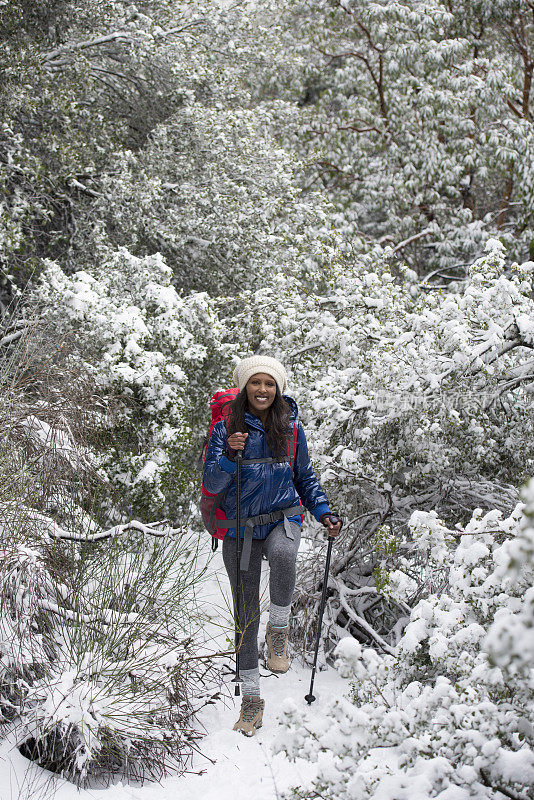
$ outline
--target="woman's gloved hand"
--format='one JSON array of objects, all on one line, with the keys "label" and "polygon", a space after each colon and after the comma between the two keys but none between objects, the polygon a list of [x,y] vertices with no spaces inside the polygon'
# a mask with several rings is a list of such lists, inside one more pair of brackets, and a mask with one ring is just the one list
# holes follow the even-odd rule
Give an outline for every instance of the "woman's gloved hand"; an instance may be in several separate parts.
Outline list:
[{"label": "woman's gloved hand", "polygon": [[323,525],[327,528],[327,532],[329,537],[334,538],[338,535],[342,527],[343,521],[338,515],[331,512],[327,512],[321,516],[320,520]]}]

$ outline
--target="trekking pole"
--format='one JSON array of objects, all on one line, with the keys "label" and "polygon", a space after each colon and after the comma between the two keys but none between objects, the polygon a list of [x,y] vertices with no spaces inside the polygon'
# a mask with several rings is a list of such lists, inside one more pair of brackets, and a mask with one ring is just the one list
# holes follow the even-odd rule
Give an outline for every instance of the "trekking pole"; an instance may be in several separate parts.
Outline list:
[{"label": "trekking pole", "polygon": [[[313,693],[314,682],[317,664],[321,633],[323,616],[326,602],[326,598],[328,586],[328,580],[333,543],[335,537],[328,536],[328,545],[323,583],[318,622],[318,627],[312,671],[309,693],[305,696],[305,700],[310,704],[316,699]],[[338,518],[332,516],[331,520],[333,524],[337,524]]]},{"label": "trekking pole", "polygon": [[239,645],[241,634],[240,630],[241,624],[239,610],[239,602],[242,589],[240,568],[241,554],[241,483],[242,451],[237,449],[236,456],[236,562],[235,566],[236,570],[236,594],[234,606],[235,606],[235,637],[236,657],[235,676],[233,680],[235,683],[235,697],[240,696],[240,686],[241,680],[240,676],[239,655]]}]

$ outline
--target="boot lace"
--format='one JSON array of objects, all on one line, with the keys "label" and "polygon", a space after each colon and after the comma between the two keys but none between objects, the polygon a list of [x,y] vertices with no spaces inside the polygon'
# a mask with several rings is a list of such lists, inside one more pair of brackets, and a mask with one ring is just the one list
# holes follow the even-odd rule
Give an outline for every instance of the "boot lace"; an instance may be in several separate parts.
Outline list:
[{"label": "boot lace", "polygon": [[280,630],[279,631],[275,630],[271,626],[270,630],[271,642],[272,649],[277,657],[283,657],[285,645],[287,640],[288,634],[288,629]]},{"label": "boot lace", "polygon": [[242,717],[243,721],[248,723],[251,722],[260,710],[261,708],[261,702],[260,698],[250,697],[244,697],[242,703]]}]

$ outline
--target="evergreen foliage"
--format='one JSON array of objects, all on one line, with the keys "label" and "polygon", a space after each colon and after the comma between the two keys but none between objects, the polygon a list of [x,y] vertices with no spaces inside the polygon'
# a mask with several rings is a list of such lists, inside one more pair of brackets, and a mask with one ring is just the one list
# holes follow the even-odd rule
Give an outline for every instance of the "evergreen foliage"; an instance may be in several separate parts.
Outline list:
[{"label": "evergreen foliage", "polygon": [[[533,242],[532,194],[532,90],[534,30],[531,0],[511,0],[503,2],[447,2],[443,0],[371,0],[300,0],[283,6],[282,26],[287,52],[292,54],[290,77],[282,81],[283,97],[291,97],[300,107],[292,126],[280,125],[280,136],[303,160],[307,167],[300,180],[304,188],[320,189],[335,205],[332,221],[346,240],[365,249],[369,243],[391,243],[420,275],[439,269],[451,279],[479,254],[487,238],[498,236],[515,260],[527,259]],[[273,16],[280,5],[276,1],[270,7]]]}]

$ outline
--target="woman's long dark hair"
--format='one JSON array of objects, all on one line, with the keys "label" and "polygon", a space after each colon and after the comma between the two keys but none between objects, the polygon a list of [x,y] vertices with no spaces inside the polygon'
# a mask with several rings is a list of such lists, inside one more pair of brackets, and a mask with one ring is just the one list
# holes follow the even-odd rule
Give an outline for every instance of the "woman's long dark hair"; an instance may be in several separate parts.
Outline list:
[{"label": "woman's long dark hair", "polygon": [[[265,422],[266,438],[274,457],[281,458],[288,453],[288,439],[291,434],[291,426],[290,421],[291,409],[289,405],[283,398],[277,385],[275,397],[272,404],[269,408],[267,417]],[[246,432],[245,412],[250,410],[248,404],[246,388],[245,386],[230,404],[230,416],[227,424],[229,436],[236,432]]]}]

